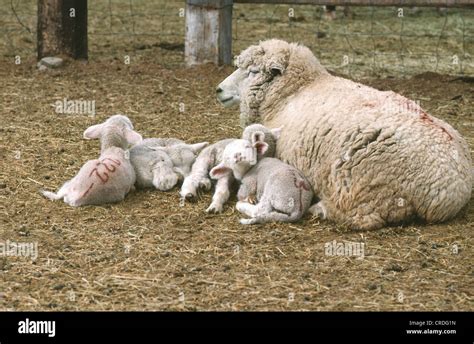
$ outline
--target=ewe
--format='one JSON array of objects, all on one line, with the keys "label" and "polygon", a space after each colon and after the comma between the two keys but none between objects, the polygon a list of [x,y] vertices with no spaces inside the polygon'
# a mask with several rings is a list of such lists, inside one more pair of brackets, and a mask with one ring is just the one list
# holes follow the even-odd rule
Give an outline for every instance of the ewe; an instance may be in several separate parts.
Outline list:
[{"label": "ewe", "polygon": [[[297,169],[274,158],[264,158],[258,162],[252,151],[252,147],[256,147],[260,154],[264,154],[268,146],[264,141],[264,133],[254,133],[252,142],[245,140],[237,140],[227,145],[223,153],[222,162],[210,171],[210,176],[214,179],[226,178],[230,174],[242,182],[238,192],[238,202],[236,206],[237,210],[247,215],[251,219],[240,219],[241,224],[255,224],[275,221],[284,222],[293,222],[299,220],[310,207],[313,195],[309,182]],[[251,204],[254,199],[258,203],[255,205]]]},{"label": "ewe", "polygon": [[455,216],[470,199],[473,179],[470,151],[466,141],[448,124],[428,114],[414,102],[391,91],[384,92],[346,79],[330,75],[321,65],[310,50],[304,46],[279,40],[269,40],[247,48],[236,60],[237,70],[217,87],[217,97],[225,107],[240,103],[241,121],[242,126],[257,122],[269,127],[286,127],[277,144],[277,157],[302,171],[309,180],[320,201],[311,211],[329,219],[356,229],[376,229],[392,223],[399,223],[417,217],[431,223],[447,220]]},{"label": "ewe", "polygon": [[76,176],[64,184],[57,193],[41,190],[42,194],[49,199],[56,200],[64,199],[64,202],[72,206],[78,206],[94,204],[100,204],[121,201],[132,188],[135,182],[135,173],[129,159],[129,152],[127,149],[130,144],[138,144],[142,139],[141,135],[134,131],[132,123],[126,116],[120,115],[114,115],[101,124],[92,126],[85,130],[83,138],[90,139],[100,138],[101,144],[101,154],[99,159],[91,160],[85,163]]},{"label": "ewe", "polygon": [[154,187],[162,191],[166,191],[171,189],[181,180],[189,175],[192,166],[198,153],[208,145],[208,142],[204,142],[195,144],[189,144],[177,139],[168,139],[152,138],[143,140],[141,143],[131,148],[130,153],[130,160],[135,169],[136,175],[136,186],[140,188]]},{"label": "ewe", "polygon": [[[184,180],[180,192],[181,198],[190,201],[196,199],[198,190],[201,189],[210,190],[211,186],[211,181],[209,178],[209,171],[221,162],[224,150],[228,144],[233,142],[238,139],[224,139],[213,144],[205,148],[197,157],[190,174]],[[230,195],[230,189],[234,179],[231,173],[217,180],[211,204],[205,212],[212,213],[217,213],[222,212],[223,206],[227,201]],[[255,159],[265,156],[269,156],[268,153],[274,154],[277,140],[280,134],[281,128],[270,129],[258,124],[250,126],[243,131],[243,138],[250,138],[255,132],[265,136],[266,142],[269,146],[266,153],[256,152],[258,155]]]}]

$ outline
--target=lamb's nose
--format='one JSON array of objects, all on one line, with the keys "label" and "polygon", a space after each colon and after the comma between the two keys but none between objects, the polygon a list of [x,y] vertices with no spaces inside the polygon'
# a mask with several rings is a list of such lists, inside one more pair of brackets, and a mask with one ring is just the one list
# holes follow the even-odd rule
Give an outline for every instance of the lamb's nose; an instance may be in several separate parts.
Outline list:
[{"label": "lamb's nose", "polygon": [[216,89],[216,93],[218,94],[222,92],[223,92],[222,88],[218,87]]}]

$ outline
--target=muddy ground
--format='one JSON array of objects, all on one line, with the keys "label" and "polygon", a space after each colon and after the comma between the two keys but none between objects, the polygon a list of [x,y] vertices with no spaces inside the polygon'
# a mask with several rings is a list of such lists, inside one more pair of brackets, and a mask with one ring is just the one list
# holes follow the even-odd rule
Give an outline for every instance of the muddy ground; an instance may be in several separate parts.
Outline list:
[{"label": "muddy ground", "polygon": [[[220,139],[239,135],[238,114],[235,109],[224,109],[214,100],[213,91],[216,84],[232,71],[232,67],[220,68],[209,65],[187,69],[165,69],[152,56],[145,63],[126,65],[116,60],[85,64],[74,62],[59,70],[39,73],[34,67],[34,59],[18,66],[3,63],[0,70],[2,115],[1,140],[0,200],[1,204],[0,239],[15,242],[38,242],[38,258],[34,261],[24,257],[0,257],[0,309],[37,310],[473,310],[473,240],[474,204],[472,200],[456,219],[444,224],[434,225],[415,224],[369,232],[351,232],[329,223],[308,217],[296,224],[270,224],[254,227],[240,226],[232,199],[222,215],[208,215],[204,211],[211,199],[208,194],[198,203],[179,206],[177,188],[170,192],[142,191],[130,194],[123,203],[111,205],[74,208],[44,199],[38,192],[40,188],[55,189],[76,173],[85,160],[98,156],[99,142],[82,140],[82,130],[114,113],[121,112],[129,115],[140,132],[147,137],[179,137],[191,142]],[[393,79],[364,80],[379,89],[392,89],[421,102],[423,107],[451,124],[463,134],[474,148],[474,122],[472,118],[473,80],[427,73],[407,80]],[[95,100],[97,116],[57,114],[53,104],[62,98]],[[365,258],[325,256],[324,244],[333,240],[365,243]],[[184,104],[184,112],[180,112],[180,104]]]}]

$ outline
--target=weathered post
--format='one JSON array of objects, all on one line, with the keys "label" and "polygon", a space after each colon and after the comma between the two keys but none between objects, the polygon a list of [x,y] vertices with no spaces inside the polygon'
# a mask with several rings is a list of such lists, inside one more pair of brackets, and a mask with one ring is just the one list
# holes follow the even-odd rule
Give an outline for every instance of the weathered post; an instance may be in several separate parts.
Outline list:
[{"label": "weathered post", "polygon": [[185,60],[187,66],[211,62],[217,65],[230,64],[232,61],[232,16],[233,0],[186,0],[186,7]]},{"label": "weathered post", "polygon": [[38,59],[47,56],[53,56],[64,55],[69,56],[75,59],[87,59],[88,55],[87,32],[87,0],[38,0],[37,40],[37,45]]}]

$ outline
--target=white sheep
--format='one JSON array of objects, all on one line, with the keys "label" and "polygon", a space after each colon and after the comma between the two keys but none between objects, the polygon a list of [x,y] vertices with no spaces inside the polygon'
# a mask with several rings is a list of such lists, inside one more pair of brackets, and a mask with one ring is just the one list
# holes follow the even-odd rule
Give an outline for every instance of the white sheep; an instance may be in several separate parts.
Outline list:
[{"label": "white sheep", "polygon": [[90,160],[83,165],[77,175],[63,185],[57,193],[41,190],[42,194],[46,197],[52,200],[57,200],[64,199],[64,202],[72,206],[77,206],[117,202],[123,200],[126,195],[133,187],[136,178],[134,170],[130,162],[128,149],[129,144],[138,144],[142,139],[141,135],[134,131],[132,123],[126,116],[120,115],[114,115],[101,124],[90,126],[83,134],[85,139],[95,139],[100,138],[101,144],[101,154],[98,159]]},{"label": "white sheep", "polygon": [[[306,212],[310,206],[313,196],[310,184],[302,174],[297,169],[274,158],[264,158],[257,163],[255,156],[251,154],[250,150],[252,146],[248,140],[239,140],[233,142],[226,147],[223,154],[223,161],[209,172],[211,177],[218,180],[232,173],[237,180],[241,180],[241,185],[238,192],[238,202],[236,206],[237,210],[247,215],[251,219],[240,219],[241,224],[253,224],[269,222],[291,222],[298,221]],[[265,150],[266,143],[260,141],[259,145],[265,145],[259,149]],[[255,200],[257,204],[252,204]]]},{"label": "white sheep", "polygon": [[194,144],[188,144],[178,139],[170,139],[152,138],[143,140],[141,143],[131,148],[130,153],[130,160],[135,169],[136,175],[136,186],[140,188],[154,187],[162,191],[166,191],[172,189],[179,181],[188,176],[197,154],[209,144],[205,142]]},{"label": "white sheep", "polygon": [[457,131],[445,122],[430,115],[414,102],[391,91],[381,91],[328,73],[308,48],[298,44],[272,39],[247,48],[236,59],[237,70],[225,79],[217,88],[217,97],[225,107],[240,103],[241,126],[257,122],[269,127],[285,126],[277,145],[277,157],[302,171],[308,179],[320,201],[311,211],[329,219],[356,229],[374,229],[419,217],[429,223],[441,222],[454,217],[470,200],[473,180],[473,174],[469,146]]},{"label": "white sheep", "polygon": [[[184,179],[180,192],[181,198],[184,200],[192,201],[197,198],[198,190],[210,190],[212,184],[209,175],[209,171],[221,162],[224,150],[229,143],[233,142],[238,139],[224,139],[213,144],[205,148],[198,156],[192,168],[190,175]],[[229,174],[217,180],[211,204],[205,211],[209,213],[217,213],[222,212],[223,206],[227,201],[230,195],[230,189],[234,180],[232,174]],[[257,151],[258,157],[268,156],[269,153],[274,154],[277,140],[281,131],[281,128],[270,129],[258,124],[250,126],[244,130],[243,137],[251,137],[254,132],[262,133],[266,137],[266,141],[268,148],[266,152]]]}]

